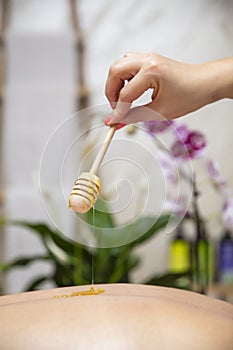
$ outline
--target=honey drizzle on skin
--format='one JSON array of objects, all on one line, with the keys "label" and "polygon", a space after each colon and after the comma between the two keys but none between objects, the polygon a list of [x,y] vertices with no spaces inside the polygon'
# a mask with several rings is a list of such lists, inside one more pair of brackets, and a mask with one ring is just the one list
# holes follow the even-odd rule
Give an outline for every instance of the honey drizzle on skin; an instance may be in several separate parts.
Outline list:
[{"label": "honey drizzle on skin", "polygon": [[61,298],[69,298],[79,296],[80,296],[97,295],[105,292],[105,290],[101,288],[99,288],[95,290],[93,286],[91,286],[89,290],[82,291],[76,292],[74,292],[70,294],[63,294],[59,296],[60,295],[56,295],[52,298],[56,299]]},{"label": "honey drizzle on skin", "polygon": [[[95,264],[95,260],[94,249],[92,249],[91,254],[92,254],[91,265],[91,286],[89,290],[80,291],[78,292],[74,292],[70,294],[55,295],[53,298],[55,299],[62,298],[69,298],[77,296],[80,296],[97,295],[105,292],[105,290],[101,288],[99,288],[95,290],[94,287],[94,282]],[[95,238],[96,238],[95,225],[95,207],[93,207],[93,209],[92,213],[93,217],[92,221],[94,233]]]}]

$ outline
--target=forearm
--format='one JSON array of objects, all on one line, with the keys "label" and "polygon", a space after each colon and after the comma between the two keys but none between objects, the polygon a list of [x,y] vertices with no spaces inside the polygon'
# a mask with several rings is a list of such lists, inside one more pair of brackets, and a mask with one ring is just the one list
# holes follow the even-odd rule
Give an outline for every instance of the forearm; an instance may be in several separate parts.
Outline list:
[{"label": "forearm", "polygon": [[213,61],[208,62],[203,65],[205,67],[207,74],[207,78],[209,93],[210,102],[214,102],[226,98],[233,98],[233,57],[229,58]]}]

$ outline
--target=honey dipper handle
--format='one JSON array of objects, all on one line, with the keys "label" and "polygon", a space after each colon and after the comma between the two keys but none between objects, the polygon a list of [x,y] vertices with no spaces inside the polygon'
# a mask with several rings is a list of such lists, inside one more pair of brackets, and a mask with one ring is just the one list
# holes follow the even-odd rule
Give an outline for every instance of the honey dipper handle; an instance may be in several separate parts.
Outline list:
[{"label": "honey dipper handle", "polygon": [[116,125],[110,127],[103,144],[102,147],[97,155],[97,156],[90,170],[91,173],[95,174],[97,173],[100,166],[106,153],[110,143],[113,137],[116,130]]}]

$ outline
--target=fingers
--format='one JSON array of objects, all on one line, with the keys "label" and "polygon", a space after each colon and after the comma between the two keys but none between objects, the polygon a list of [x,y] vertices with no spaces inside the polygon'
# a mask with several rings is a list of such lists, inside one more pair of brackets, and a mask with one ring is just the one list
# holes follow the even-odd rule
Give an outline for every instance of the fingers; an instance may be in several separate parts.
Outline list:
[{"label": "fingers", "polygon": [[[113,109],[110,119],[109,116],[105,121],[105,125],[109,125],[121,123],[128,124],[140,121],[158,119],[160,120],[164,118],[160,114],[152,111],[155,109],[156,99],[159,89],[159,83],[160,81],[158,71],[158,64],[157,60],[158,58],[155,53],[144,54],[128,53],[121,59],[111,66],[106,83],[106,95]],[[145,113],[145,109],[131,108],[131,104],[150,88],[153,88],[152,102],[143,107],[150,107],[146,109],[149,112]]]},{"label": "fingers", "polygon": [[136,75],[139,70],[141,66],[141,61],[140,57],[138,58],[135,54],[127,53],[125,57],[121,59],[111,66],[109,72],[106,83],[105,92],[106,96],[114,109],[116,101],[118,101],[120,92],[124,86],[126,81],[130,80]]},{"label": "fingers", "polygon": [[109,121],[109,125],[121,122],[125,116],[126,116],[130,109],[132,102],[136,100],[138,98],[146,91],[150,88],[153,87],[155,92],[156,90],[157,92],[157,85],[154,81],[152,85],[150,80],[146,79],[143,71],[142,70],[137,74],[135,75],[133,79],[132,79],[121,89],[119,94],[118,101],[111,115],[112,117]]},{"label": "fingers", "polygon": [[[116,130],[118,130],[124,127],[125,126],[127,125],[123,123],[118,123],[120,124],[117,124]],[[104,121],[105,125],[109,126],[108,125],[108,124],[111,118],[111,116],[107,117]]]},{"label": "fingers", "polygon": [[163,121],[167,120],[167,119],[163,117],[160,113],[154,110],[154,105],[152,110],[151,106],[152,108],[151,104],[147,104],[149,105],[136,107],[130,109],[128,113],[122,120],[123,123],[126,124],[131,124],[139,122],[151,121],[152,120]]},{"label": "fingers", "polygon": [[[154,110],[154,105],[152,109],[151,104],[147,104],[149,105],[131,108],[127,115],[123,118],[124,123],[119,123],[117,126],[116,130],[118,130],[124,127],[129,124],[133,124],[138,122],[142,122],[154,120],[159,121],[166,121],[167,119],[158,112]],[[109,116],[104,120],[105,125],[109,126],[109,121],[113,117]]]}]

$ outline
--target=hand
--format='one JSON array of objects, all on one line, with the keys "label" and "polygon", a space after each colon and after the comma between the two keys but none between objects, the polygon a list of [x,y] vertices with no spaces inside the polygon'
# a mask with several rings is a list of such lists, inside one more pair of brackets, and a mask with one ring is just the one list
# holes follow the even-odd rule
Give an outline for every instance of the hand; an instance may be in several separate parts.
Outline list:
[{"label": "hand", "polygon": [[[129,53],[110,67],[109,74],[106,83],[106,95],[113,109],[111,117],[104,122],[108,125],[121,122],[128,124],[140,121],[152,120],[173,119],[194,111],[208,104],[225,97],[232,97],[233,86],[233,58],[222,60],[209,62],[202,64],[189,64],[176,61],[162,56],[155,53],[142,54],[138,53]],[[151,98],[151,102],[143,106],[148,108],[143,108],[139,107],[131,108],[131,104],[144,93],[149,89],[154,89]]]}]

